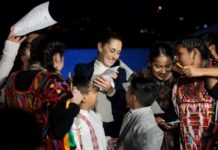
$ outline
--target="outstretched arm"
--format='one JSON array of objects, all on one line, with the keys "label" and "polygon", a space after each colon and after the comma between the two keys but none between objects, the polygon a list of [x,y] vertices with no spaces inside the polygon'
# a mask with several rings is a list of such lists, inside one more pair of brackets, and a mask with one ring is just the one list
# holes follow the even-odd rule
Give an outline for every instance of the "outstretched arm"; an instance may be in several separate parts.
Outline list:
[{"label": "outstretched arm", "polygon": [[0,77],[0,88],[4,82],[5,78],[9,75],[10,71],[12,68],[14,64],[14,61],[18,52],[19,47],[21,43],[25,40],[26,37],[21,37],[15,36],[13,30],[11,30],[7,39],[5,42],[5,45],[3,50],[3,54],[0,61],[0,68],[1,72]]},{"label": "outstretched arm", "polygon": [[204,77],[202,76],[206,77],[206,85],[208,89],[211,89],[217,84],[218,80],[218,68],[199,68],[192,66],[185,66],[181,68],[181,72],[187,77]]},{"label": "outstretched arm", "polygon": [[192,66],[183,66],[185,67],[181,68],[181,70],[184,75],[188,77],[199,77],[203,76],[212,77],[218,77],[218,68],[199,68]]}]

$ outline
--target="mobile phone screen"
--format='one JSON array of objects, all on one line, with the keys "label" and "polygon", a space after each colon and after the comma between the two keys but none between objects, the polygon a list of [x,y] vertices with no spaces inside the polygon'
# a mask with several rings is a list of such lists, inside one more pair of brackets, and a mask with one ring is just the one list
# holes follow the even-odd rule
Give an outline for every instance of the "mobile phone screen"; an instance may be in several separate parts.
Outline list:
[{"label": "mobile phone screen", "polygon": [[168,124],[173,125],[180,122],[179,120],[173,120],[175,121],[165,122]]}]

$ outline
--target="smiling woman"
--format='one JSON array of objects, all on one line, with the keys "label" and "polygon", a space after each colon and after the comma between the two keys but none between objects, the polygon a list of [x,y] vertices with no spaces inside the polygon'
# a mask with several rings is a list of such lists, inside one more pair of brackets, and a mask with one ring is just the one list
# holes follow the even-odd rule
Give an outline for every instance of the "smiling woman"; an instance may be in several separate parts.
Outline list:
[{"label": "smiling woman", "polygon": [[[75,76],[85,76],[89,80],[93,81],[95,86],[100,87],[101,90],[98,92],[97,99],[98,100],[96,108],[96,112],[100,114],[104,123],[104,127],[105,133],[108,136],[114,137],[118,137],[120,128],[121,126],[122,120],[126,111],[125,91],[122,85],[122,83],[126,82],[126,73],[124,69],[120,67],[120,62],[119,58],[122,48],[122,41],[119,35],[112,31],[107,31],[99,40],[97,44],[98,48],[98,57],[93,61],[89,63],[85,64],[77,64],[74,69],[75,73]],[[116,66],[118,66],[118,73],[114,73],[113,78],[109,80],[103,77],[102,72],[103,74],[106,70]]]},{"label": "smiling woman", "polygon": [[161,114],[154,112],[156,121],[157,123],[161,128],[164,132],[164,137],[161,149],[163,150],[172,149],[179,149],[179,140],[178,123],[171,125],[166,123],[169,122],[177,120],[178,118],[174,110],[174,108],[173,104],[171,100],[172,90],[173,85],[175,81],[172,70],[170,69],[172,68],[173,52],[172,48],[170,44],[166,42],[155,42],[150,49],[150,53],[148,57],[148,59],[149,67],[143,69],[137,73],[133,74],[131,78],[134,78],[134,76],[142,76],[146,78],[152,79],[152,80],[155,84],[158,92],[156,100],[160,107],[160,108],[165,112]]}]

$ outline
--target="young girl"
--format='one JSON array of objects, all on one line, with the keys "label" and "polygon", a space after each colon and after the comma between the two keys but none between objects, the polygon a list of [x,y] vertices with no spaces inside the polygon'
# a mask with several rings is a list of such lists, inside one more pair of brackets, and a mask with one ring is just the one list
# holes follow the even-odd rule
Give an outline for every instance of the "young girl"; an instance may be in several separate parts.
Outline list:
[{"label": "young girl", "polygon": [[[211,121],[214,104],[214,100],[208,93],[205,87],[205,79],[201,77],[195,78],[180,78],[176,89],[175,85],[174,93],[174,97],[177,103],[180,121],[180,130],[182,138],[183,149],[195,149],[199,150],[203,148],[202,138],[206,135],[206,131]],[[198,68],[207,66],[208,52],[207,48],[204,44],[203,41],[195,37],[187,37],[177,42],[176,46],[177,58],[178,62],[183,66],[189,66]]]}]

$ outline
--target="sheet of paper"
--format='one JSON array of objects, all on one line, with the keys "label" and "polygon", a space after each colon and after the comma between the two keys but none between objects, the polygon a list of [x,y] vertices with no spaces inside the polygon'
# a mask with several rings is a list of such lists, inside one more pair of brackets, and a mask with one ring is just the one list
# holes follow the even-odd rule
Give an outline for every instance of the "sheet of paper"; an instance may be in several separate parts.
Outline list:
[{"label": "sheet of paper", "polygon": [[133,70],[126,65],[122,60],[118,60],[120,61],[120,67],[124,69],[126,72],[126,80],[128,80],[130,76],[133,72]]},{"label": "sheet of paper", "polygon": [[130,85],[130,82],[124,82],[126,83],[122,83],[122,85],[126,92],[127,92],[128,89]]},{"label": "sheet of paper", "polygon": [[[117,67],[113,67],[106,70],[100,75],[98,76],[101,76],[106,79],[110,81],[113,87],[114,84],[112,84],[113,81],[112,76],[115,71],[117,73],[119,71],[117,71],[119,67],[120,66],[115,66]],[[101,89],[99,90],[102,90],[102,87],[101,86],[97,86]]]},{"label": "sheet of paper", "polygon": [[50,16],[48,8],[49,2],[45,2],[35,7],[28,13],[16,23],[11,27],[15,30],[14,31],[15,35],[18,36],[26,35],[27,34],[34,31],[45,28],[54,24],[57,23],[54,19]]},{"label": "sheet of paper", "polygon": [[117,67],[113,67],[106,70],[99,76],[101,76],[105,77],[109,79],[111,78],[112,80],[112,76],[115,71],[117,73],[119,71],[117,71],[119,67],[118,65]]}]

